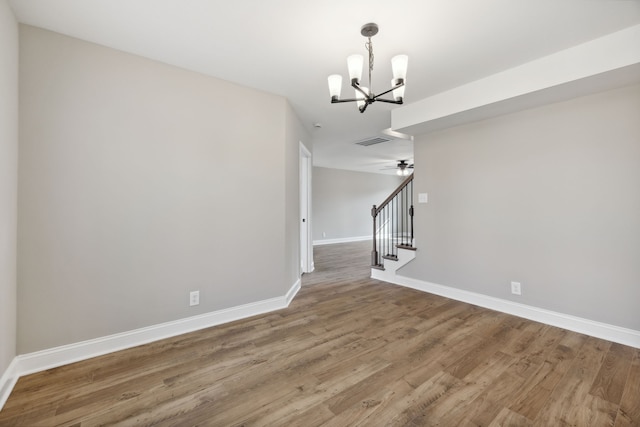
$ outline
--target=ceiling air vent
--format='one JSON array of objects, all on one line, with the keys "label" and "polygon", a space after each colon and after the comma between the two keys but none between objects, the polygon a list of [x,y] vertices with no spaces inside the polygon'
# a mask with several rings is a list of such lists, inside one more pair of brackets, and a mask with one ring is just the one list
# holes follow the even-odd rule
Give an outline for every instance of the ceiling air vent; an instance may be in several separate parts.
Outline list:
[{"label": "ceiling air vent", "polygon": [[365,146],[369,146],[385,142],[391,141],[391,139],[390,138],[378,137],[372,137],[374,138],[369,138],[355,143],[355,144]]}]

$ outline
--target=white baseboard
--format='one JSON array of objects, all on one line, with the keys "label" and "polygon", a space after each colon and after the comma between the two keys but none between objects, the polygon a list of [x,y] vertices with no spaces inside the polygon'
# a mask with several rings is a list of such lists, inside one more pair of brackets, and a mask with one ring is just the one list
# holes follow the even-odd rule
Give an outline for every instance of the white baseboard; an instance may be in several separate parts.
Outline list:
[{"label": "white baseboard", "polygon": [[4,405],[19,377],[129,348],[214,326],[285,308],[289,305],[302,286],[299,278],[287,292],[284,296],[277,297],[177,320],[76,343],[16,356],[0,379],[0,411]]},{"label": "white baseboard", "polygon": [[294,298],[300,289],[301,287],[301,280],[299,277],[296,282],[294,284],[285,295],[285,300],[286,306],[281,308],[289,307],[288,306]]},{"label": "white baseboard", "polygon": [[15,356],[4,373],[0,378],[0,410],[2,409],[9,396],[19,377],[17,367],[18,363],[17,358]]},{"label": "white baseboard", "polygon": [[369,236],[349,237],[344,238],[328,239],[314,240],[313,243],[314,246],[341,243],[357,242],[360,241],[372,240],[372,236],[370,234]]},{"label": "white baseboard", "polygon": [[524,318],[614,342],[640,349],[640,331],[634,330],[561,313],[535,307],[459,289],[397,275],[393,278],[385,280],[391,283],[434,294]]}]

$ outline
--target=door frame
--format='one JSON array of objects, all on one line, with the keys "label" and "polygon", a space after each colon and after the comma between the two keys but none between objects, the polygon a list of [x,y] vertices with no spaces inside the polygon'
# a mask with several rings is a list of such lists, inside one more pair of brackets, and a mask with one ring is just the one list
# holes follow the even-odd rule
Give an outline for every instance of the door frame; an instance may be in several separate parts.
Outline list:
[{"label": "door frame", "polygon": [[313,247],[311,223],[311,190],[312,168],[312,157],[311,153],[300,140],[299,145],[299,164],[300,178],[299,182],[300,194],[300,249],[301,273],[309,273],[314,270],[313,255]]}]

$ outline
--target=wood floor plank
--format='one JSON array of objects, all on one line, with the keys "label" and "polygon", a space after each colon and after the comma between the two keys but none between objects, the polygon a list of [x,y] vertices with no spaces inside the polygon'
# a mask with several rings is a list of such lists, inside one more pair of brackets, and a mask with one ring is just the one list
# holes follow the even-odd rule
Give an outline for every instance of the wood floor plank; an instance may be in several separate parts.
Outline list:
[{"label": "wood floor plank", "polygon": [[531,420],[535,420],[538,414],[547,402],[552,391],[561,380],[564,375],[571,365],[579,350],[586,339],[586,336],[577,334],[568,334],[559,341],[559,343],[548,356],[535,374],[528,379],[515,402],[509,408],[523,415]]},{"label": "wood floor plank", "polygon": [[301,290],[287,309],[248,318],[87,360],[20,378],[0,414],[0,426],[136,426],[425,426],[608,426],[640,426],[640,350],[631,348],[434,295],[369,279],[370,241],[315,247],[315,272],[303,276]]},{"label": "wood floor plank", "polygon": [[[403,426],[408,424],[415,418],[427,413],[432,405],[438,405],[441,400],[454,390],[463,387],[462,382],[458,379],[443,371],[441,371],[429,380],[405,395],[399,396],[399,398],[389,401],[388,405],[380,408],[353,425],[358,426],[368,426],[372,425],[391,426]],[[426,422],[436,421],[432,418],[427,418]]]},{"label": "wood floor plank", "polygon": [[512,411],[507,408],[503,408],[495,418],[491,422],[487,427],[532,427],[534,423],[524,416]]},{"label": "wood floor plank", "polygon": [[[246,419],[247,425],[272,425],[278,423],[285,423],[286,420],[291,420],[297,418],[309,407],[313,407],[317,405],[326,406],[325,402],[333,396],[344,391],[344,390],[378,375],[382,371],[389,366],[388,362],[381,360],[368,363],[360,363],[357,370],[352,370],[348,376],[341,375],[337,376],[328,376],[319,381],[315,388],[302,391],[304,394],[301,398],[289,399],[279,404],[267,414],[264,411],[256,413]],[[340,369],[335,372],[344,372]]]},{"label": "wood floor plank", "polygon": [[444,341],[436,341],[431,344],[428,351],[413,354],[416,360],[411,359],[405,373],[404,378],[407,382],[416,388],[428,380],[437,373],[444,370],[447,366],[461,354],[464,354],[480,344],[481,339],[472,335],[462,333]]},{"label": "wood floor plank", "polygon": [[332,411],[335,415],[332,419],[323,424],[323,427],[337,427],[361,425],[368,425],[366,419],[371,426],[374,423],[382,423],[382,419],[378,417],[377,413],[383,415],[395,412],[389,406],[396,403],[399,399],[412,393],[414,389],[402,379],[392,383],[388,383],[383,386],[369,388],[366,393],[360,394],[358,398],[347,402],[341,401],[342,406],[334,406]]},{"label": "wood floor plank", "polygon": [[[470,425],[485,426],[490,424],[509,403],[517,391],[523,386],[524,379],[517,374],[518,367],[516,363],[512,363],[498,375],[499,366],[494,367],[496,375],[494,379],[490,379],[485,375],[486,384],[477,385],[482,387],[476,398],[463,407],[464,409],[450,415],[443,416],[443,423],[447,423],[450,425]],[[502,359],[507,362],[514,360],[513,355],[508,359]]]},{"label": "wood floor plank", "polygon": [[431,420],[436,420],[443,425],[460,425],[471,422],[480,406],[483,398],[491,388],[497,386],[496,381],[509,367],[514,357],[498,351],[485,359],[466,375],[462,383],[464,387],[453,389],[439,400],[438,404],[421,414],[417,414],[414,418],[418,420],[423,419],[425,425]]},{"label": "wood floor plank", "polygon": [[548,356],[562,338],[567,335],[568,331],[557,328],[549,327],[534,341],[529,343],[525,350],[514,352],[510,352],[510,345],[503,350],[519,357],[517,364],[517,374],[523,378],[530,378],[534,373],[538,371]]},{"label": "wood floor plank", "polygon": [[598,373],[599,368],[605,359],[611,343],[590,336],[585,342],[576,358],[563,378],[557,385],[549,397],[549,403],[542,408],[536,419],[537,425],[568,425],[572,422],[576,422],[580,425],[612,425],[616,414],[616,405],[608,405],[599,398],[594,398],[589,392],[592,384]]},{"label": "wood floor plank", "polygon": [[629,347],[615,343],[611,346],[597,376],[594,381],[590,392],[592,395],[600,397],[616,405],[620,403],[631,364],[631,358],[633,354],[633,350]]},{"label": "wood floor plank", "polygon": [[630,369],[616,419],[615,426],[619,427],[640,426],[640,349],[634,349],[634,357]]}]

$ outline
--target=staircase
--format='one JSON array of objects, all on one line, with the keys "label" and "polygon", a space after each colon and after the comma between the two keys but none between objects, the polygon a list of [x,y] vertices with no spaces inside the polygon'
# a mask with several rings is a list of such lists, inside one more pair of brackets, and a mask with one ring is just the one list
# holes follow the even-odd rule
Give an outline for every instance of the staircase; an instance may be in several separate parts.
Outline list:
[{"label": "staircase", "polygon": [[400,185],[378,208],[375,204],[371,211],[373,219],[373,247],[371,255],[371,277],[382,280],[386,280],[395,274],[396,270],[415,258],[415,247],[413,225],[413,174],[410,174]]}]

